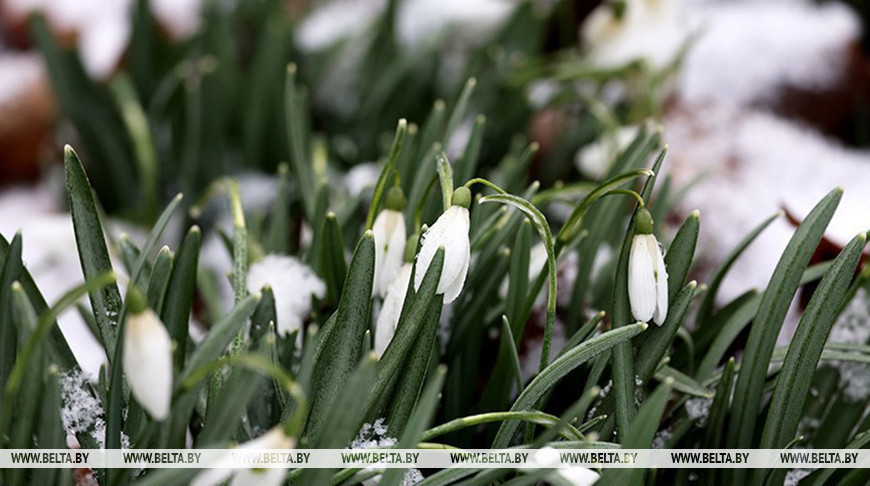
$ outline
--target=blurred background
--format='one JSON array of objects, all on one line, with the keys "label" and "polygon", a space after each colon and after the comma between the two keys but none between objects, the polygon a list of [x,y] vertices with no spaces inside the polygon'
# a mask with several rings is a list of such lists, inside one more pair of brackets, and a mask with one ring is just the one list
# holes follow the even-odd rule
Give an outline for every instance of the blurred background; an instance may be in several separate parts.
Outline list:
[{"label": "blurred background", "polygon": [[[777,222],[741,257],[718,296],[729,301],[750,287],[764,287],[795,223],[833,186],[847,189],[817,260],[829,259],[855,232],[868,230],[870,182],[870,5],[867,1],[753,0],[518,1],[496,0],[4,0],[0,3],[0,233],[8,237],[20,230],[24,237],[24,261],[50,301],[82,279],[63,187],[62,148],[67,142],[79,150],[103,209],[110,218],[109,238],[139,238],[166,202],[182,191],[188,206],[198,200],[215,180],[227,174],[239,177],[246,209],[268,208],[275,193],[278,167],[292,158],[288,117],[300,116],[304,141],[333,191],[352,201],[367,198],[400,117],[419,127],[441,107],[468,102],[467,117],[449,121],[446,153],[458,158],[478,125],[483,126],[478,173],[497,167],[513,176],[497,182],[517,192],[533,179],[549,185],[598,179],[642,125],[662,132],[669,149],[665,199],[663,232],[694,208],[702,213],[700,279],[766,216],[783,209],[790,218]],[[60,322],[84,368],[93,375],[104,358],[89,351],[92,339],[78,316],[70,312]],[[228,260],[217,235],[205,238],[202,264],[225,272]],[[532,158],[519,162],[513,154],[533,141],[539,147]],[[547,208],[549,218],[565,217],[564,205]],[[180,221],[166,238],[178,240],[185,226]],[[470,78],[474,84],[474,96],[461,98]],[[292,109],[284,102],[292,92]]]}]

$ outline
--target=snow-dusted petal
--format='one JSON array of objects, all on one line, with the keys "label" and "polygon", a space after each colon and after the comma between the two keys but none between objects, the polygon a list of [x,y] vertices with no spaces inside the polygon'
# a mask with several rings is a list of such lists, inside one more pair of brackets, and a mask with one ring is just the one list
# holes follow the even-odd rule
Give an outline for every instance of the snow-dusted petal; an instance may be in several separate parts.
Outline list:
[{"label": "snow-dusted petal", "polygon": [[651,250],[656,250],[657,244],[655,237],[650,234],[640,234],[633,237],[629,258],[628,277],[628,287],[629,297],[632,313],[637,321],[646,322],[652,319],[656,308],[656,296],[657,292],[655,274],[655,262],[651,255]]},{"label": "snow-dusted petal", "polygon": [[[424,277],[439,247],[446,245],[444,234],[446,229],[443,219],[443,215],[422,235],[422,240],[421,247],[416,257],[415,286],[415,291],[418,291]],[[442,271],[442,279],[443,277],[443,269]]]},{"label": "snow-dusted petal", "polygon": [[406,230],[404,218],[402,212],[386,209],[379,213],[372,227],[375,245],[375,269],[373,287],[373,291],[382,297],[386,295],[389,286],[396,277],[402,265],[406,238]]},{"label": "snow-dusted petal", "polygon": [[406,263],[401,268],[397,277],[390,285],[380,312],[378,316],[375,331],[375,344],[374,348],[378,356],[382,356],[390,342],[395,332],[401,312],[407,289],[409,284],[412,271],[412,264]]},{"label": "snow-dusted petal", "polygon": [[656,244],[655,249],[656,277],[656,291],[657,295],[656,308],[654,315],[654,322],[660,326],[663,324],[667,316],[668,308],[668,276],[661,248]]},{"label": "snow-dusted petal", "polygon": [[172,387],[172,346],[171,339],[165,327],[154,312],[149,309],[128,317],[125,327],[123,366],[132,394],[147,412],[156,420],[163,420],[169,415]]}]

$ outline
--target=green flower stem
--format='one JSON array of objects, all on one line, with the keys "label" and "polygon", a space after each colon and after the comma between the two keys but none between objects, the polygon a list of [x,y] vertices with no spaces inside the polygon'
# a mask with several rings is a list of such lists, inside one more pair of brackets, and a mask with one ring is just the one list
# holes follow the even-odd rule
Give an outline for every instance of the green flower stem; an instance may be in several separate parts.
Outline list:
[{"label": "green flower stem", "polygon": [[497,412],[474,415],[456,419],[432,428],[424,432],[421,440],[424,441],[466,428],[482,424],[510,420],[520,420],[557,429],[562,429],[561,433],[563,437],[569,440],[581,440],[585,438],[582,433],[573,426],[564,422],[558,417],[540,411],[511,411],[507,412]]},{"label": "green flower stem", "polygon": [[395,164],[401,152],[408,130],[407,120],[400,118],[398,124],[392,145],[386,162],[377,181],[367,215],[365,229],[368,230],[372,229],[379,205],[385,191],[387,181],[392,173],[395,172]]}]

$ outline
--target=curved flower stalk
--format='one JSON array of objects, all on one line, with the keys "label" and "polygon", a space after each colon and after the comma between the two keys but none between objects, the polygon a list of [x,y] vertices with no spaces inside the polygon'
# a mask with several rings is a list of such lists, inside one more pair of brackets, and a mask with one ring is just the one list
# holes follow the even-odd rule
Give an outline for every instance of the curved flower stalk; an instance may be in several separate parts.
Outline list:
[{"label": "curved flower stalk", "polygon": [[402,211],[405,205],[405,196],[400,187],[392,187],[388,193],[385,204],[385,209],[380,212],[374,222],[372,229],[374,235],[375,251],[375,266],[373,292],[384,298],[387,294],[390,286],[399,274],[402,266],[406,235],[406,226]]},{"label": "curved flower stalk", "polygon": [[553,448],[548,446],[536,451],[531,458],[531,462],[534,464],[535,468],[553,468],[551,472],[544,477],[545,482],[557,486],[593,486],[600,478],[599,474],[587,468],[579,467],[571,467],[559,468],[559,453]]},{"label": "curved flower stalk", "polygon": [[417,266],[415,274],[415,291],[419,290],[421,283],[435,254],[439,247],[444,247],[445,252],[443,269],[436,292],[444,295],[444,304],[448,304],[456,299],[461,292],[468,270],[470,260],[469,217],[469,208],[471,201],[471,194],[469,188],[462,186],[453,191],[451,205],[423,235],[422,246],[417,256]]},{"label": "curved flower stalk", "polygon": [[129,313],[125,321],[124,337],[123,368],[132,394],[140,404],[155,420],[162,421],[168,417],[170,410],[173,371],[172,366],[172,342],[168,332],[159,318],[151,309],[147,308],[144,299],[136,289],[131,287],[128,297]]},{"label": "curved flower stalk", "polygon": [[[192,480],[191,486],[216,486],[223,485],[228,479],[231,486],[239,485],[278,486],[283,484],[287,470],[285,467],[258,469],[220,467],[225,464],[216,464],[211,469],[206,469]],[[251,440],[239,446],[239,450],[252,451],[274,449],[293,449],[297,443],[294,438],[288,436],[282,425],[277,425],[259,437]],[[231,455],[223,458],[220,462],[231,462]]]},{"label": "curved flower stalk", "polygon": [[399,271],[397,276],[389,285],[383,305],[377,319],[375,330],[375,340],[374,349],[378,356],[382,355],[391,341],[397,327],[410,281],[418,236],[416,234],[409,237],[405,245],[404,262]]},{"label": "curved flower stalk", "polygon": [[628,278],[628,287],[629,297],[632,313],[637,321],[646,322],[652,319],[659,326],[663,324],[666,318],[668,309],[668,277],[661,248],[653,233],[653,218],[647,209],[640,208],[635,219],[636,225],[636,232],[633,238],[629,255]]}]

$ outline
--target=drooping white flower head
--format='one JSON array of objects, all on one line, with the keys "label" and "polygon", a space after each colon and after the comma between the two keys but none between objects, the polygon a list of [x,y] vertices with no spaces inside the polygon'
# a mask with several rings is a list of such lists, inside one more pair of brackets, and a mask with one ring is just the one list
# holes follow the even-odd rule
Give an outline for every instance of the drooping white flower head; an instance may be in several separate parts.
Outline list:
[{"label": "drooping white flower head", "polygon": [[303,321],[311,312],[311,297],[324,298],[326,291],[326,287],[323,281],[315,274],[313,270],[295,257],[270,254],[250,266],[247,275],[247,287],[249,292],[258,294],[264,286],[270,285],[274,294],[276,311],[278,322],[276,323],[278,332],[287,334],[299,329]]},{"label": "drooping white flower head", "polygon": [[418,291],[424,277],[438,249],[444,247],[444,260],[441,274],[436,293],[444,295],[444,305],[456,300],[462,289],[467,273],[470,260],[470,249],[469,230],[470,224],[468,208],[471,202],[471,195],[469,189],[465,187],[459,187],[453,193],[452,204],[424,234],[421,248],[416,260],[417,264],[415,275],[415,291]]},{"label": "drooping white flower head", "polygon": [[606,2],[594,10],[587,18],[581,29],[581,37],[587,52],[587,60],[595,66],[603,69],[618,68],[637,60],[644,60],[654,69],[659,70],[666,67],[675,60],[690,34],[690,28],[679,7],[673,0],[625,0],[614,2]]},{"label": "drooping white flower head", "polygon": [[[283,484],[288,468],[267,468],[259,469],[220,467],[225,465],[224,462],[233,464],[231,453],[220,460],[221,464],[214,464],[212,468],[203,470],[203,472],[196,476],[191,483],[192,486],[217,486],[222,485],[230,478],[230,486],[244,486],[248,485],[269,486],[278,486]],[[272,449],[293,449],[297,443],[294,439],[286,435],[281,425],[274,427],[262,435],[239,446],[239,450],[254,451]]]},{"label": "drooping white flower head", "polygon": [[393,187],[388,193],[386,198],[385,209],[380,212],[375,220],[372,228],[375,246],[375,268],[373,286],[373,292],[383,297],[387,294],[389,286],[396,278],[402,265],[406,238],[406,227],[402,211],[405,204],[405,198],[400,187]]},{"label": "drooping white flower head", "polygon": [[600,475],[593,471],[587,468],[577,466],[571,467],[560,467],[559,453],[553,448],[548,446],[540,449],[535,452],[530,459],[533,467],[527,468],[522,468],[528,471],[533,471],[537,469],[552,468],[553,470],[544,478],[547,483],[556,486],[592,486],[600,479]]},{"label": "drooping white flower head", "polygon": [[398,275],[389,286],[383,305],[377,319],[375,331],[375,342],[374,349],[378,356],[382,356],[387,347],[391,341],[396,329],[402,309],[412,271],[412,263],[404,263],[401,268]]},{"label": "drooping white flower head", "polygon": [[146,306],[143,298],[137,290],[131,289],[128,295],[128,313],[124,329],[123,367],[131,392],[138,402],[155,420],[162,421],[168,417],[170,409],[173,373],[172,364],[172,341],[165,327],[156,314]]},{"label": "drooping white flower head", "polygon": [[628,278],[628,285],[629,297],[632,313],[637,321],[646,322],[652,319],[657,325],[662,325],[666,319],[668,308],[668,276],[665,265],[662,250],[653,234],[653,219],[649,212],[643,208],[638,211],[635,221],[636,225],[636,232],[633,238],[629,255]]}]

